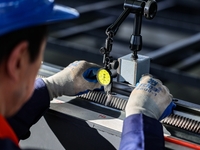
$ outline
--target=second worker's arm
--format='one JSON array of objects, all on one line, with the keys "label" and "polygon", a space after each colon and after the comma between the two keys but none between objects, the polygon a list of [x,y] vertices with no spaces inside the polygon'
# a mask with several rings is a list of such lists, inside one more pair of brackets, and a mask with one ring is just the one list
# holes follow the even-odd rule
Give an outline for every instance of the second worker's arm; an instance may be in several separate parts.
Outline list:
[{"label": "second worker's arm", "polygon": [[171,114],[173,109],[175,105],[172,101],[172,96],[167,88],[162,84],[160,80],[154,78],[150,75],[144,75],[140,80],[136,87],[132,92],[130,96],[125,110],[126,114],[126,117],[123,124],[123,129],[121,137],[120,150],[160,150],[164,149],[164,144],[163,129],[162,125],[159,121]]}]

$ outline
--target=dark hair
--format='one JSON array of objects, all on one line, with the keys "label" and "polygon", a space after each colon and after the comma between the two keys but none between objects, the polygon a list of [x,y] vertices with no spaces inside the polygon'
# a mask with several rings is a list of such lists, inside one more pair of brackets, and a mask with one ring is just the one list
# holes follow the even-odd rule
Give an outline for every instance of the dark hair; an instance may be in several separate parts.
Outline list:
[{"label": "dark hair", "polygon": [[37,27],[32,27],[26,28],[11,32],[2,36],[0,36],[0,62],[7,59],[11,53],[14,47],[19,43],[25,40],[26,42],[27,40],[29,44],[28,51],[29,49],[30,58],[30,62],[34,62],[38,56],[40,51],[40,47],[43,39],[45,38],[47,31],[47,30],[46,26],[35,26]]}]

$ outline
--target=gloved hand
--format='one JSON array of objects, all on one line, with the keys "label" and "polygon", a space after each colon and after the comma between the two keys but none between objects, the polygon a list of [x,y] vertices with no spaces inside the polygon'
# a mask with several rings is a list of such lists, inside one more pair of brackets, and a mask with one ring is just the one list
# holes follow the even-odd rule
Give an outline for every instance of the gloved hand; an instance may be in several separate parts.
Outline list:
[{"label": "gloved hand", "polygon": [[154,78],[150,75],[145,75],[143,76],[142,76],[139,82],[136,86],[134,90],[132,91],[125,109],[127,117],[133,114],[137,114],[141,113],[152,118],[159,120],[161,120],[171,114],[175,105],[172,101],[172,96],[166,86],[164,86],[160,80]]},{"label": "gloved hand", "polygon": [[98,70],[101,67],[96,64],[84,61],[75,61],[59,72],[54,75],[47,78],[43,78],[43,80],[45,83],[48,89],[50,97],[51,100],[59,96],[65,95],[69,96],[73,96],[85,93],[89,91],[89,90],[102,89],[103,91],[103,88],[98,82],[96,78],[96,74]]}]

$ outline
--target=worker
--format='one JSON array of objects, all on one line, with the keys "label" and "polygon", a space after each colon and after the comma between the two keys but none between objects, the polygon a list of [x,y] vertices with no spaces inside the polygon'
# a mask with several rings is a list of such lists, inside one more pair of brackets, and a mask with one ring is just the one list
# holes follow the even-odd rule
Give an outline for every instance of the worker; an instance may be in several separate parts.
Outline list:
[{"label": "worker", "polygon": [[[102,87],[93,76],[100,66],[86,61],[75,61],[58,73],[48,78],[39,78],[35,79],[41,64],[47,38],[47,26],[52,23],[67,20],[78,17],[77,11],[73,9],[55,5],[53,0],[0,0],[0,74],[0,149],[7,150],[19,150],[20,148],[18,144],[19,140],[27,138],[30,134],[29,130],[31,126],[37,122],[49,107],[51,100],[59,96],[66,95],[70,96],[84,93],[90,90],[101,90]],[[158,149],[164,147],[162,127],[158,120],[168,115],[172,112],[174,106],[172,101],[172,97],[167,88],[158,80],[148,75],[141,78],[140,82],[130,96],[126,109],[126,118],[124,122],[120,149]],[[151,131],[156,128],[156,130]]]}]

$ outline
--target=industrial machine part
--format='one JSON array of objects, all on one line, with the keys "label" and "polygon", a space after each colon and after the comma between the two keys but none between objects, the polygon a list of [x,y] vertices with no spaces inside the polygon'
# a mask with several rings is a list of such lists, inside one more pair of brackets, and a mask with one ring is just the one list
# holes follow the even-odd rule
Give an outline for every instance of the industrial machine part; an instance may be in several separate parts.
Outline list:
[{"label": "industrial machine part", "polygon": [[106,86],[104,85],[109,85],[111,81],[111,75],[109,71],[105,69],[101,69],[103,68],[99,69],[96,76],[97,76],[97,79],[100,84]]},{"label": "industrial machine part", "polygon": [[[119,145],[122,128],[123,120],[125,118],[125,114],[124,110],[129,96],[134,87],[127,84],[113,81],[112,94],[108,101],[108,99],[106,92],[95,92],[95,91],[75,97],[71,97],[63,96],[53,100],[49,110],[45,115],[31,130],[31,135],[29,139],[20,142],[21,147],[28,147],[35,146],[39,148],[54,149],[99,149],[112,150],[118,149]],[[177,106],[173,114],[161,121],[161,122],[171,134],[171,136],[165,136],[165,145],[166,149],[190,149],[195,147],[199,149],[198,144],[200,144],[200,105],[173,98]],[[38,77],[46,77],[56,73],[62,69],[62,67],[56,66],[51,64],[43,63],[39,71]]]},{"label": "industrial machine part", "polygon": [[118,57],[119,65],[117,72],[118,73],[117,80],[119,82],[121,82],[128,83],[134,86],[139,82],[139,80],[143,74],[145,74],[149,73],[150,67],[150,58],[147,56],[142,55],[138,55],[138,59],[136,60],[133,59],[132,54],[129,54],[119,58]]},{"label": "industrial machine part", "polygon": [[[142,16],[144,15],[146,19],[152,19],[155,17],[157,10],[157,4],[155,0],[148,0],[144,1],[138,0],[125,0],[124,5],[124,10],[115,22],[108,27],[106,31],[107,36],[108,36],[105,42],[105,46],[100,49],[100,51],[103,55],[104,72],[103,76],[105,81],[105,78],[110,81],[109,84],[101,84],[105,86],[104,87],[104,88],[108,95],[111,93],[112,87],[112,77],[115,77],[115,73],[114,75],[111,71],[108,71],[112,69],[116,70],[120,63],[120,67],[118,70],[118,81],[125,82],[127,82],[132,85],[135,86],[142,74],[147,73],[149,73],[150,63],[150,59],[146,57],[140,56],[139,60],[138,57],[137,52],[141,50],[142,48],[142,38],[141,34]],[[131,35],[130,42],[130,48],[133,52],[133,54],[120,58],[119,61],[120,62],[118,65],[118,61],[113,60],[113,59],[110,55],[112,48],[113,43],[113,39],[117,32],[120,26],[126,18],[130,13],[136,14],[135,15],[135,17],[133,29],[133,34]],[[128,73],[129,69],[131,72]],[[101,80],[100,83],[102,83]],[[97,77],[99,80],[98,76]]]}]

